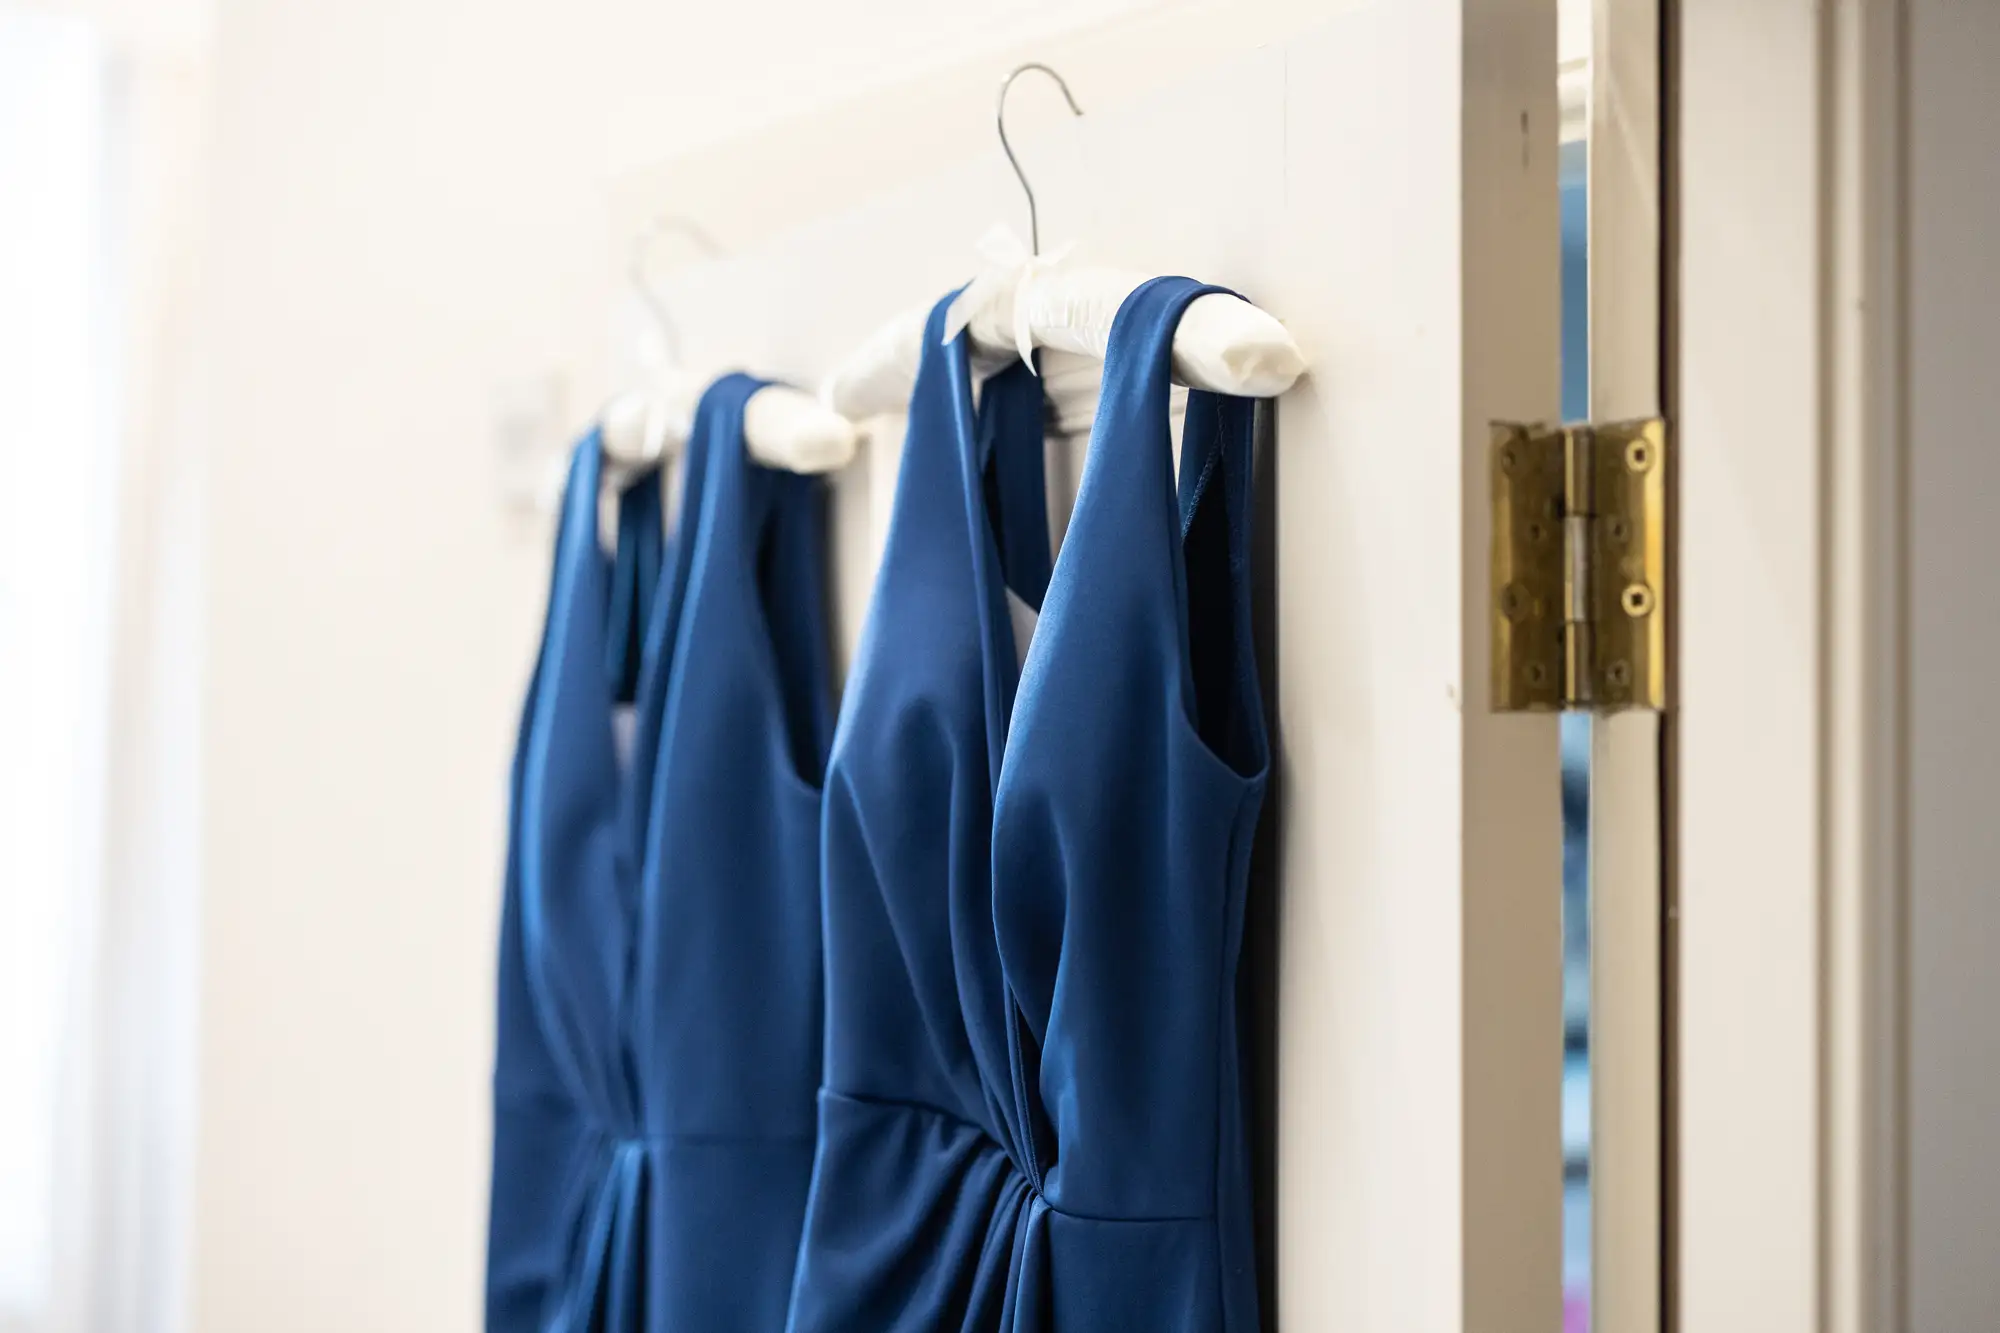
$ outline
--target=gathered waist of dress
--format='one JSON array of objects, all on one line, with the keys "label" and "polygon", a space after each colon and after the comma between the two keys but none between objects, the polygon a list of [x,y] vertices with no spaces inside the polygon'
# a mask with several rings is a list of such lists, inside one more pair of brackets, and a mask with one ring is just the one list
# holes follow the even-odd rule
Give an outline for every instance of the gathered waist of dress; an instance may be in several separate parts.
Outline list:
[{"label": "gathered waist of dress", "polygon": [[[840,1136],[866,1132],[855,1123],[861,1116],[885,1121],[903,1118],[928,1121],[950,1132],[977,1137],[980,1152],[1005,1159],[1006,1168],[1038,1203],[1048,1211],[1077,1222],[1132,1225],[1210,1222],[1217,1216],[1212,1208],[1122,1214],[1102,1209],[1080,1208],[1056,1198],[1060,1191],[1038,1187],[996,1134],[969,1116],[925,1101],[851,1092],[824,1087],[820,1090],[822,1154],[828,1150],[829,1141]],[[835,1127],[835,1116],[848,1123]]]}]

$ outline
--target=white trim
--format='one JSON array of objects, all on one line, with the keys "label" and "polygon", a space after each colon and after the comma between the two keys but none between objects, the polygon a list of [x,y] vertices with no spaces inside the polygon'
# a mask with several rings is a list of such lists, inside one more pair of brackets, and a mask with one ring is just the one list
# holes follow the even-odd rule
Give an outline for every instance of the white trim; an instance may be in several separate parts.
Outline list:
[{"label": "white trim", "polygon": [[1591,84],[1591,60],[1587,55],[1563,60],[1558,66],[1559,134],[1561,143],[1582,142],[1588,138]]},{"label": "white trim", "polygon": [[1819,1187],[1820,829],[1823,758],[1820,480],[1822,400],[1819,20],[1816,0],[1680,0],[1678,403],[1680,523],[1674,856],[1676,907],[1677,1318],[1682,1333],[1744,1328],[1766,1333],[1819,1333]]},{"label": "white trim", "polygon": [[1828,39],[1830,252],[1827,258],[1828,382],[1827,463],[1827,780],[1823,1107],[1823,1296],[1828,1333],[1890,1333],[1905,1326],[1904,1059],[1908,753],[1908,439],[1906,210],[1906,12],[1901,0],[1835,7]]},{"label": "white trim", "polygon": [[[1662,1317],[1662,856],[1661,725],[1657,715],[1630,712],[1592,720],[1590,808],[1592,1329],[1597,1333],[1658,1333]],[[1601,421],[1650,416],[1661,410],[1660,191],[1661,61],[1658,0],[1595,0],[1588,122],[1590,416]]]},{"label": "white trim", "polygon": [[[1552,1330],[1561,1322],[1561,1166],[1560,773],[1555,719],[1494,714],[1479,697],[1490,676],[1490,422],[1544,418],[1559,405],[1560,231],[1555,154],[1531,151],[1559,118],[1553,59],[1559,19],[1554,0],[1462,0],[1451,6],[1384,6],[1433,13],[1455,10],[1462,25],[1458,88],[1433,83],[1434,95],[1460,94],[1460,399],[1464,436],[1459,465],[1429,472],[1433,497],[1458,489],[1459,511],[1438,531],[1458,533],[1457,587],[1398,582],[1400,596],[1459,598],[1459,686],[1474,691],[1457,711],[1459,879],[1461,1291],[1454,1320],[1444,1325],[1386,1318],[1319,1323],[1280,1319],[1286,1328]],[[1453,827],[1445,791],[1437,790],[1423,821],[1440,834]],[[1417,164],[1424,139],[1417,134],[1390,149]],[[1339,356],[1321,362],[1332,397],[1339,397]],[[1294,624],[1280,611],[1281,639]],[[1365,727],[1385,735],[1379,714]],[[1300,882],[1286,877],[1288,904]],[[1352,502],[1373,503],[1367,492],[1354,492]],[[1330,676],[1320,688],[1344,689]]]},{"label": "white trim", "polygon": [[[1365,0],[1179,0],[1028,39],[870,85],[850,96],[820,106],[776,108],[721,142],[681,143],[663,157],[615,151],[607,189],[608,256],[622,270],[634,234],[661,214],[691,213],[734,255],[809,219],[864,205],[887,190],[919,186],[942,166],[980,155],[1001,162],[993,121],[993,95],[1009,70],[1031,59],[1060,69],[1089,117],[1131,106],[1258,47],[1275,46],[1344,12],[1365,6]],[[1051,86],[1024,89],[1010,102],[1008,120],[1017,150],[1068,121],[1069,113]],[[1017,191],[988,221],[1026,227]],[[656,142],[660,130],[641,121],[629,138]],[[678,256],[664,245],[657,256],[664,272]],[[1044,217],[1044,238],[1053,245],[1064,239],[1049,231]]]},{"label": "white trim", "polygon": [[1904,537],[1903,4],[1681,0],[1679,129],[1680,699],[1676,772],[1678,1317],[1686,1333],[1726,1327],[1773,1333],[1889,1333],[1903,1326],[1901,946],[1905,872]]}]

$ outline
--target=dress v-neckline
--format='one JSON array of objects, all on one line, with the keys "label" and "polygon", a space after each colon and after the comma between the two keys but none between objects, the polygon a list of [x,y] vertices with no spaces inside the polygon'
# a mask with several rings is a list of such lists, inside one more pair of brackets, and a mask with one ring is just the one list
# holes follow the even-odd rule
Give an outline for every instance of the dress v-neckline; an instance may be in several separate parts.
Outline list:
[{"label": "dress v-neckline", "polygon": [[[978,607],[991,782],[996,793],[1004,770],[1018,690],[1031,657],[1040,611],[1052,582],[1056,557],[1050,548],[1045,482],[1042,384],[1032,369],[1017,363],[984,380],[975,403],[969,355],[963,333],[947,347],[956,425],[954,432],[960,485],[966,509],[974,586]],[[1035,600],[1010,586],[1006,576],[1010,553],[1028,583]],[[998,521],[986,493],[989,469],[997,479]],[[1031,430],[1036,453],[1020,459],[1004,451],[1024,447]],[[1033,407],[1030,421],[1004,415]],[[1030,396],[1023,384],[1011,376],[1026,376],[1035,388]],[[1018,400],[996,400],[995,394],[1018,395]],[[1010,536],[1016,544],[1011,553],[1005,544]],[[1040,543],[1039,559],[1029,546]],[[1023,621],[1033,628],[1023,635]]]}]

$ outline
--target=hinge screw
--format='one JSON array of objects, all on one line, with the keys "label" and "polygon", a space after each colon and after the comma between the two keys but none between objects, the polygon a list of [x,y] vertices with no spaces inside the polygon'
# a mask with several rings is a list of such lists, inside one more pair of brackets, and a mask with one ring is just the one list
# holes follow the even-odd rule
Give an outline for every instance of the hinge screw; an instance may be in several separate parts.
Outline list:
[{"label": "hinge screw", "polygon": [[1641,438],[1628,444],[1626,452],[1626,461],[1629,470],[1635,473],[1643,473],[1649,469],[1654,458],[1649,443]]},{"label": "hinge screw", "polygon": [[1627,586],[1622,595],[1622,605],[1628,616],[1634,618],[1643,618],[1652,612],[1655,601],[1654,594],[1649,586],[1638,582]]}]

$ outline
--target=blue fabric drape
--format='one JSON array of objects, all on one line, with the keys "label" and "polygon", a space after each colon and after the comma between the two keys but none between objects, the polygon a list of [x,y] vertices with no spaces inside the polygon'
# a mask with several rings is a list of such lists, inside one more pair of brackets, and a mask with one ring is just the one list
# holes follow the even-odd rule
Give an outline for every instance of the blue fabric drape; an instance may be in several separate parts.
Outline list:
[{"label": "blue fabric drape", "polygon": [[[1243,898],[1268,757],[1249,629],[1248,546],[1251,402],[1190,395],[1177,486],[1169,438],[1170,339],[1187,302],[1215,289],[1177,278],[1143,285],[1118,312],[1081,491],[1053,574],[1036,566],[1042,436],[1040,384],[1020,366],[983,384],[976,409],[964,337],[940,346],[945,301],[931,314],[886,548],[829,763],[823,831],[828,1041],[813,1192],[792,1295],[791,1332],[1252,1333],[1257,1321],[1243,1084],[1236,1003]],[[1025,663],[1017,667],[1008,590],[1042,611]]]},{"label": "blue fabric drape", "polygon": [[515,757],[499,970],[499,1003],[494,1089],[494,1153],[490,1210],[487,1327],[495,1333],[538,1333],[572,1297],[575,1251],[619,1191],[610,1188],[620,1120],[629,1124],[632,1090],[622,1077],[620,1051],[630,901],[635,896],[640,848],[631,839],[611,730],[613,705],[628,683],[626,665],[639,585],[657,582],[660,553],[656,538],[644,535],[646,517],[659,524],[658,479],[644,479],[621,496],[617,562],[607,564],[598,545],[599,442],[593,433],[574,452],[558,535],[547,623],[524,710]]},{"label": "blue fabric drape", "polygon": [[[809,1171],[820,1022],[816,785],[829,727],[822,605],[823,502],[816,482],[757,469],[742,455],[742,409],[761,382],[730,375],[704,394],[688,449],[679,524],[662,554],[657,477],[626,492],[615,560],[602,557],[596,516],[602,461],[594,435],[576,449],[564,506],[548,619],[517,746],[501,955],[487,1329],[494,1333],[761,1329],[780,1323]],[[621,767],[613,738],[613,707],[623,698],[637,706],[632,763]]]},{"label": "blue fabric drape", "polygon": [[823,1022],[819,877],[820,784],[832,727],[825,585],[824,485],[816,479],[762,468],[748,461],[743,442],[743,407],[762,382],[738,374],[719,381],[702,400],[690,445],[690,467],[701,457],[707,477],[694,522],[697,541],[677,543],[676,575],[687,589],[673,606],[671,666],[652,742],[643,717],[639,737],[656,750],[631,1032],[649,1154],[648,1329],[653,1333],[762,1333],[781,1328],[810,1176]]}]

